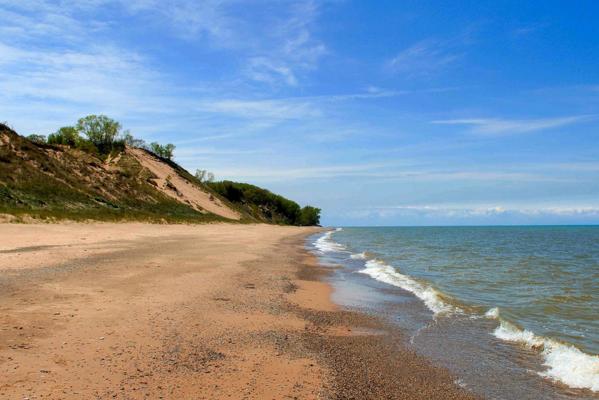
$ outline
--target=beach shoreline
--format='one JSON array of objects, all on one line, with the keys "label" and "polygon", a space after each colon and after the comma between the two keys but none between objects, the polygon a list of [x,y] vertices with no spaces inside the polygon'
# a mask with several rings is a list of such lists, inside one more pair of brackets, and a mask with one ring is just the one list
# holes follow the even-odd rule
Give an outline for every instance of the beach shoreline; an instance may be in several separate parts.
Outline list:
[{"label": "beach shoreline", "polygon": [[329,272],[305,246],[306,236],[319,232],[319,228],[229,224],[192,225],[110,224],[0,224],[0,296],[2,305],[0,339],[0,398],[58,399],[83,398],[196,398],[200,399],[231,398],[339,398],[470,399],[475,397],[455,384],[453,376],[401,345],[400,331],[371,316],[342,309],[331,301],[332,286],[325,279]]}]

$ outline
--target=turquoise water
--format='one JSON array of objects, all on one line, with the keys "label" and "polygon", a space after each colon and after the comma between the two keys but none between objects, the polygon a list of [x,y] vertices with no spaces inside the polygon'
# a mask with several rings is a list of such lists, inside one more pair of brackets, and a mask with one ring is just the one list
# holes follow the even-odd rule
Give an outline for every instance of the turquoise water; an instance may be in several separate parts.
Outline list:
[{"label": "turquoise water", "polygon": [[499,340],[536,351],[541,357],[543,365],[539,373],[546,378],[571,387],[599,391],[599,273],[599,227],[409,227],[387,228],[344,228],[326,235],[317,241],[316,246],[322,252],[346,253],[352,260],[364,262],[358,271],[386,284],[406,290],[418,297],[431,311],[435,318],[450,318],[457,315],[497,321],[490,333]]}]

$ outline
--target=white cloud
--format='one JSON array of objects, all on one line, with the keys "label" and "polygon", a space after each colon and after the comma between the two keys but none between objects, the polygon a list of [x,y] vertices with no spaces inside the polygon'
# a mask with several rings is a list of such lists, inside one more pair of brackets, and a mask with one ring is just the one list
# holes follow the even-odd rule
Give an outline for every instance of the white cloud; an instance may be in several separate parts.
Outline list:
[{"label": "white cloud", "polygon": [[474,118],[458,119],[438,120],[432,121],[433,124],[452,125],[461,125],[470,126],[472,132],[480,134],[493,135],[524,133],[551,129],[574,124],[594,119],[597,115],[579,115],[554,118],[512,120],[493,118]]},{"label": "white cloud", "polygon": [[247,71],[247,75],[252,79],[256,81],[268,83],[272,85],[282,82],[290,86],[295,86],[298,84],[298,80],[293,69],[288,66],[284,63],[275,61],[264,57],[254,57],[249,60],[249,65]]},{"label": "white cloud", "polygon": [[320,41],[314,38],[311,31],[319,13],[318,3],[314,1],[307,1],[303,2],[290,2],[286,8],[288,12],[286,16],[271,22],[266,30],[261,30],[258,42],[268,44],[256,46],[251,51],[246,73],[248,77],[258,82],[263,82],[272,85],[280,85],[297,86],[301,75],[316,68],[321,58],[327,53],[326,46]]},{"label": "white cloud", "polygon": [[[0,0],[0,17],[3,21],[0,31],[3,37],[12,40],[39,40],[43,43],[64,42],[84,44],[89,42],[89,34],[100,31],[108,32],[110,27],[117,23],[109,14],[103,14],[102,10],[116,7],[125,13],[159,29],[165,28],[180,39],[202,44],[206,47],[223,49],[239,60],[240,74],[257,82],[272,85],[283,85],[296,86],[303,74],[316,68],[326,49],[323,43],[313,37],[312,28],[319,14],[319,3],[315,1],[288,1],[282,5],[276,0],[262,2],[244,2],[237,0],[175,0],[167,2],[159,0],[89,0],[85,1],[65,0],[58,1],[44,0]],[[264,14],[263,8],[270,5],[273,12]]]},{"label": "white cloud", "polygon": [[360,175],[387,166],[385,163],[371,163],[367,164],[333,165],[312,167],[292,168],[254,168],[232,169],[223,169],[219,171],[219,175],[230,177],[239,177],[264,180],[281,180],[331,178],[338,177],[343,177]]},{"label": "white cloud", "polygon": [[306,101],[280,100],[251,100],[226,99],[205,102],[200,105],[198,109],[204,112],[220,113],[255,120],[271,120],[275,121],[316,117],[320,115],[320,111],[313,107],[311,103]]},{"label": "white cloud", "polygon": [[389,206],[371,207],[350,212],[350,216],[360,218],[370,218],[374,216],[381,218],[404,217],[420,217],[438,219],[482,219],[500,216],[511,218],[532,217],[536,218],[541,217],[581,217],[585,218],[592,217],[594,218],[599,217],[599,206],[593,206],[565,207],[559,206],[537,207],[521,206],[523,207],[508,207],[499,205],[463,206],[425,205],[400,205],[396,206]]},{"label": "white cloud", "polygon": [[0,71],[0,99],[7,103],[18,99],[55,101],[83,105],[93,105],[98,108],[118,108],[124,106],[150,106],[139,93],[148,86],[155,87],[152,83],[157,78],[157,74],[146,68],[142,58],[135,54],[110,47],[91,47],[84,51],[58,51],[43,49],[26,50],[0,43],[0,57],[3,67]]},{"label": "white cloud", "polygon": [[266,167],[258,166],[240,169],[231,169],[226,167],[219,169],[220,174],[228,178],[260,180],[264,182],[286,180],[319,179],[348,178],[367,178],[372,182],[378,181],[417,182],[463,182],[474,181],[487,182],[491,181],[498,182],[526,182],[559,181],[557,177],[523,172],[508,172],[462,171],[439,171],[407,166],[405,160],[401,162],[393,161],[332,165],[323,165],[312,167],[300,167],[296,168],[281,166],[274,168],[270,165]]},{"label": "white cloud", "polygon": [[409,75],[429,75],[438,72],[453,63],[461,57],[461,53],[450,47],[443,41],[428,40],[424,40],[413,45],[405,49],[400,52],[387,63],[391,70],[398,73],[406,73]]}]

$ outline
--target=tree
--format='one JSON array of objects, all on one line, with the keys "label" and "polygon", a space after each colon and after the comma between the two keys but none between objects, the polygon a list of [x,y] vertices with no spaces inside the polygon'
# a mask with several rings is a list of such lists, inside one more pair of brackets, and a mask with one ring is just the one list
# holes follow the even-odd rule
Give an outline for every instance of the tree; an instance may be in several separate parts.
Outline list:
[{"label": "tree", "polygon": [[195,177],[198,181],[203,183],[205,179],[207,172],[208,171],[204,170],[196,169],[195,176]]},{"label": "tree", "polygon": [[138,139],[133,136],[130,132],[129,130],[125,130],[122,135],[122,139],[125,144],[131,147],[138,148],[147,148],[147,146],[146,142],[142,139]]},{"label": "tree", "polygon": [[80,137],[76,128],[71,126],[62,127],[55,132],[48,136],[48,144],[56,144],[67,145],[71,147],[76,147],[79,143]]},{"label": "tree", "polygon": [[300,211],[298,219],[297,224],[303,226],[312,226],[320,224],[320,214],[321,210],[318,208],[310,206],[304,206]]},{"label": "tree", "polygon": [[199,182],[204,183],[209,183],[214,182],[215,178],[215,175],[211,172],[204,170],[197,169],[195,175],[196,178]]},{"label": "tree", "polygon": [[174,154],[173,153],[176,146],[172,144],[160,145],[160,144],[156,142],[152,142],[150,145],[150,151],[153,151],[152,152],[160,157],[172,160]]},{"label": "tree", "polygon": [[110,151],[115,140],[120,131],[121,127],[120,123],[104,115],[90,115],[83,118],[79,119],[76,127],[77,131],[85,135],[101,152],[106,153]]},{"label": "tree", "polygon": [[42,143],[46,143],[46,137],[43,135],[36,134],[32,134],[26,137],[32,142],[42,144]]},{"label": "tree", "polygon": [[170,160],[172,160],[172,159],[174,155],[174,151],[176,147],[174,144],[168,143],[163,147],[164,149],[164,157]]}]

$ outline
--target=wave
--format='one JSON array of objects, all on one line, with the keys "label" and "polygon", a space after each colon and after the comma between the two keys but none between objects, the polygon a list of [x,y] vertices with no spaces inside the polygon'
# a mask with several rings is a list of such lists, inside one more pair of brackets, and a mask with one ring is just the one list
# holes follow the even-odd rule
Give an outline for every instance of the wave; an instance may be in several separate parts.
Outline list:
[{"label": "wave", "polygon": [[361,252],[363,253],[359,253],[351,254],[350,258],[353,259],[361,260],[365,260],[367,259],[367,255],[366,252]]},{"label": "wave", "polygon": [[341,252],[346,250],[345,246],[342,245],[332,240],[332,234],[336,232],[342,231],[342,228],[337,228],[333,231],[327,231],[319,238],[313,243],[316,249],[323,253],[336,252]]},{"label": "wave", "polygon": [[562,383],[572,388],[589,389],[595,392],[599,391],[599,356],[585,353],[573,345],[561,343],[551,339],[536,335],[535,333],[525,329],[521,329],[515,325],[500,318],[498,308],[492,308],[484,315],[499,320],[499,326],[494,330],[493,335],[502,340],[521,344],[530,349],[540,351],[544,361],[543,365],[548,369],[538,374],[542,376]]},{"label": "wave", "polygon": [[400,273],[393,267],[373,258],[365,263],[366,268],[358,272],[366,274],[379,281],[399,287],[412,293],[424,302],[427,307],[435,314],[458,312],[462,312],[459,308],[444,302],[441,295],[437,290],[430,286],[419,282],[408,276]]},{"label": "wave", "polygon": [[499,319],[499,309],[498,307],[495,307],[490,309],[485,313],[486,318],[487,317],[493,319]]}]

